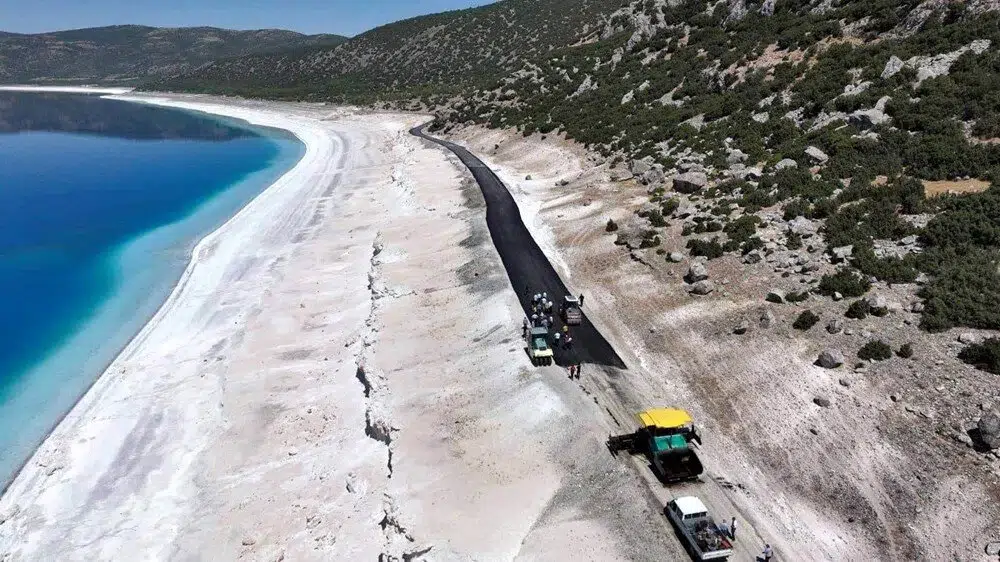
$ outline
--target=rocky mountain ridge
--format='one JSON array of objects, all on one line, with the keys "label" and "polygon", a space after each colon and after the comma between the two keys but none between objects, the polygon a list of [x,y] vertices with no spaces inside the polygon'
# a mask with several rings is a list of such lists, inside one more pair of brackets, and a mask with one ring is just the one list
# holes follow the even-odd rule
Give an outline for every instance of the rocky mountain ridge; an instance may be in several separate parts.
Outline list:
[{"label": "rocky mountain ridge", "polygon": [[147,80],[151,77],[177,73],[195,68],[212,60],[229,57],[294,48],[336,44],[347,38],[334,35],[306,35],[290,31],[272,29],[239,31],[207,27],[187,28],[161,28],[133,25],[122,25],[34,34],[0,33],[0,82],[15,83],[106,83],[127,84]]}]

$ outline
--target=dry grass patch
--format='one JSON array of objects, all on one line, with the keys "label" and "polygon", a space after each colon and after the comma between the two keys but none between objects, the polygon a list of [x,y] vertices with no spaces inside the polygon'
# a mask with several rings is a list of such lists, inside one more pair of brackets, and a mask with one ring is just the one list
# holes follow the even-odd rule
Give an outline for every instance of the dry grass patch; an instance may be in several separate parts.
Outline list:
[{"label": "dry grass patch", "polygon": [[932,197],[944,194],[961,194],[976,193],[985,191],[991,185],[988,181],[977,179],[970,179],[968,180],[960,180],[922,181],[925,191],[926,197]]}]

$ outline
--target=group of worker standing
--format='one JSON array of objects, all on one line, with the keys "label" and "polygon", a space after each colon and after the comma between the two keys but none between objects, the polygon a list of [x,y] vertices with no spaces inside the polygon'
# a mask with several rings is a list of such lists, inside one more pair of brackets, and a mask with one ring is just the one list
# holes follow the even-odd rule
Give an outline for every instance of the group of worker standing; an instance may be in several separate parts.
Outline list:
[{"label": "group of worker standing", "polygon": [[[555,325],[555,320],[552,314],[555,308],[553,301],[549,300],[546,292],[533,294],[530,322],[532,327],[544,327],[552,331]],[[571,348],[573,343],[573,339],[568,326],[564,324],[561,331],[557,330],[552,334],[553,342],[556,347],[562,346],[565,350]],[[524,327],[524,336],[526,337],[530,327],[526,323]]]}]

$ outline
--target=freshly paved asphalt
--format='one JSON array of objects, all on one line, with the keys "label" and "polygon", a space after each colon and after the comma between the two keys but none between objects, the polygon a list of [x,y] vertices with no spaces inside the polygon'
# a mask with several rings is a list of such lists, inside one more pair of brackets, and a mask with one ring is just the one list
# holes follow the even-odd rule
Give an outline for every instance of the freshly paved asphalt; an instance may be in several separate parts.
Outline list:
[{"label": "freshly paved asphalt", "polygon": [[[467,166],[478,183],[485,199],[487,208],[487,226],[511,283],[527,316],[531,314],[531,294],[546,292],[549,299],[558,305],[569,291],[523,223],[517,205],[507,188],[491,169],[466,149],[453,143],[435,138],[425,134],[422,126],[410,130],[412,134],[448,148]],[[570,364],[587,363],[625,369],[625,365],[613,348],[588,319],[585,312],[581,325],[570,327],[573,343],[569,349],[561,347],[555,350],[555,362],[564,367]],[[555,318],[556,328],[562,330],[561,319]]]}]

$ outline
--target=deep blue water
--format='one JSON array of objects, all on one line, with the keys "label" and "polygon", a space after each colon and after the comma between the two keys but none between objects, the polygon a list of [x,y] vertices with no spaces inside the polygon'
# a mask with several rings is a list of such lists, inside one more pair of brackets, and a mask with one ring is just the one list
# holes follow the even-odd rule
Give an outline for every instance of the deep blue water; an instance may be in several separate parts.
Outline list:
[{"label": "deep blue water", "polygon": [[302,144],[288,134],[200,114],[78,95],[0,94],[0,343],[0,443],[0,486],[7,482],[50,430],[161,305],[186,266],[193,246],[294,165],[304,152]]}]

